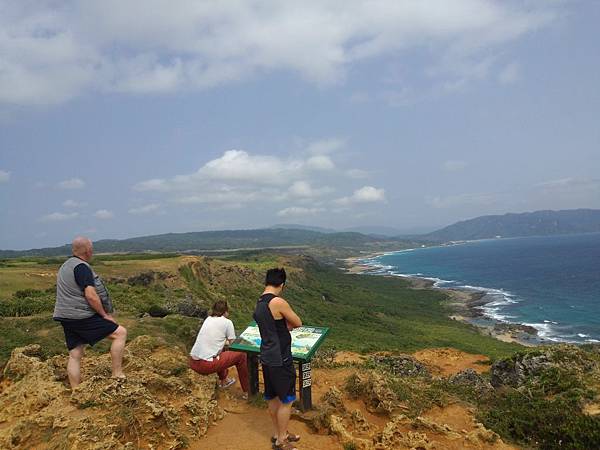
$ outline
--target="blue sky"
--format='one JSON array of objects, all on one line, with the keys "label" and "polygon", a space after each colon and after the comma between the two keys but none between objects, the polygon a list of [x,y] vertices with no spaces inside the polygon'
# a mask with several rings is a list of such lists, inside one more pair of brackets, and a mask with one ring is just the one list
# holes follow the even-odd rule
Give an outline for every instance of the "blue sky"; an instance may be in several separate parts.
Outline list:
[{"label": "blue sky", "polygon": [[405,230],[433,228],[478,215],[546,209],[600,208],[600,51],[600,2],[551,0],[493,1],[484,0],[426,1],[307,1],[296,4],[272,1],[180,2],[176,8],[168,1],[0,2],[0,249],[18,249],[63,244],[79,233],[97,240],[167,232],[263,227],[278,223],[298,223],[340,228],[364,225],[383,225]]}]

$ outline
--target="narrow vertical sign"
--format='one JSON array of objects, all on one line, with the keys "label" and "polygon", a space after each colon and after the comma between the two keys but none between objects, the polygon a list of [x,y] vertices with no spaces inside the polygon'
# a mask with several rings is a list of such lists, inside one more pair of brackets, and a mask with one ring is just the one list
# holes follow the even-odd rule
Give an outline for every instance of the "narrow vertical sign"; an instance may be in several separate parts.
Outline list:
[{"label": "narrow vertical sign", "polygon": [[299,362],[299,371],[300,375],[299,377],[301,406],[304,411],[308,410],[312,408],[312,392],[311,394],[312,379],[311,362]]}]

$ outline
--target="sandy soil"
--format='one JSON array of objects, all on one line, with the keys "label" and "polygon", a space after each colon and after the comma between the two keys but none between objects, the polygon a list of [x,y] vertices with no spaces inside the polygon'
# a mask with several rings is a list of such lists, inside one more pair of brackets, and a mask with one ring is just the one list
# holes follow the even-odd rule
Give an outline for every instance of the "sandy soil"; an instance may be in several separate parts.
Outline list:
[{"label": "sandy soil", "polygon": [[[226,413],[224,418],[212,426],[204,437],[195,442],[190,443],[190,449],[251,450],[271,448],[269,440],[272,425],[266,409],[248,403],[242,399],[239,384],[226,391],[220,391],[218,399],[219,405]],[[468,434],[475,435],[481,430],[474,418],[473,412],[466,406],[459,404],[452,404],[443,408],[436,407],[423,414],[423,420],[457,431],[448,433],[437,432],[430,429],[417,431],[425,432],[435,448],[446,449],[485,449],[507,450],[516,448],[500,441],[482,446],[480,442],[472,443],[464,437]],[[452,374],[471,367],[480,373],[490,366],[479,363],[488,361],[487,357],[480,355],[472,355],[450,348],[426,349],[415,353],[415,357],[427,365],[435,374],[444,375]],[[299,412],[292,416],[289,428],[291,432],[297,433],[302,436],[297,448],[307,450],[321,450],[344,449],[337,436],[318,434],[304,421],[311,413],[303,415]],[[313,402],[317,404],[322,395],[334,385],[343,392],[343,387],[346,380],[356,369],[352,366],[332,369],[313,369]],[[349,411],[359,410],[370,424],[373,434],[382,431],[389,422],[389,417],[369,412],[361,400],[354,400],[344,397],[344,404]],[[349,352],[340,352],[336,357],[337,362],[359,362],[364,360],[364,356]],[[402,432],[411,433],[415,431],[414,425],[406,424],[403,428]]]}]

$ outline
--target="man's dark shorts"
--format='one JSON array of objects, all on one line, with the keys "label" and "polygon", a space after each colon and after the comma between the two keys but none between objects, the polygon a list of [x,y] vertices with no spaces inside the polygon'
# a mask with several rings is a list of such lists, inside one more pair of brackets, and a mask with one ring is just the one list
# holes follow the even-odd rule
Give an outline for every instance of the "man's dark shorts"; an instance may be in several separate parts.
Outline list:
[{"label": "man's dark shorts", "polygon": [[296,400],[296,372],[293,364],[281,366],[268,366],[263,364],[262,366],[265,389],[264,397],[267,401],[278,397],[283,404],[287,404]]},{"label": "man's dark shorts", "polygon": [[96,313],[94,316],[83,319],[56,319],[62,324],[64,331],[67,348],[71,350],[80,345],[88,344],[92,346],[113,333],[118,328],[117,324],[109,320],[103,318]]}]

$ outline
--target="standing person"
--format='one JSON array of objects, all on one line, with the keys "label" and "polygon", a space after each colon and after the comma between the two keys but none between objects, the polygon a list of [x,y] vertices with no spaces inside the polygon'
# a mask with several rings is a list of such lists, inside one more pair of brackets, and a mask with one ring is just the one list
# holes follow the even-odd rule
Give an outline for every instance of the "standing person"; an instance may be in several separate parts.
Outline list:
[{"label": "standing person", "polygon": [[67,367],[68,378],[72,388],[77,387],[81,381],[80,366],[86,344],[93,345],[107,337],[113,341],[110,350],[112,362],[112,376],[116,378],[125,378],[122,368],[122,359],[128,331],[122,326],[118,325],[112,316],[113,308],[108,292],[99,276],[95,274],[89,263],[92,259],[93,251],[92,242],[86,237],[76,237],[72,244],[72,256],[60,268],[57,275],[57,289],[56,300],[53,318],[62,324],[69,356]]},{"label": "standing person", "polygon": [[291,413],[292,404],[296,397],[296,375],[292,357],[290,330],[302,326],[301,320],[286,301],[281,297],[286,281],[286,271],[282,268],[275,268],[267,271],[265,282],[265,289],[257,303],[253,317],[259,327],[261,338],[260,359],[262,366],[265,389],[264,396],[268,403],[268,409],[273,425],[274,434],[271,439],[274,450],[292,450],[296,448],[292,443],[298,441],[301,437],[289,433],[287,429]]},{"label": "standing person", "polygon": [[241,352],[223,351],[225,346],[230,344],[235,338],[235,333],[232,321],[228,318],[229,312],[227,301],[216,301],[213,306],[210,316],[205,319],[202,325],[190,354],[189,364],[190,368],[202,375],[217,373],[220,381],[220,388],[226,388],[235,383],[235,379],[227,377],[229,367],[236,366],[242,389],[244,393],[244,398],[247,398],[249,379],[246,354]]}]

